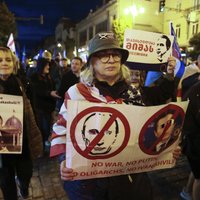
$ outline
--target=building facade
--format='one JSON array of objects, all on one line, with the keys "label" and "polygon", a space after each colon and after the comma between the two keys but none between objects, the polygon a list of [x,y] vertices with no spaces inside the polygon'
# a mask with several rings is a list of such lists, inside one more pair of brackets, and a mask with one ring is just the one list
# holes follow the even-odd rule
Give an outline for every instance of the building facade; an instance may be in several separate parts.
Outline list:
[{"label": "building facade", "polygon": [[174,28],[176,32],[177,40],[179,44],[180,47],[186,51],[189,50],[189,41],[195,34],[199,32],[200,9],[200,0],[166,0],[164,12],[164,19],[163,21],[164,25],[163,32],[167,32],[168,26],[168,21],[172,21],[173,23]]},{"label": "building facade", "polygon": [[78,55],[85,61],[87,60],[87,48],[88,42],[97,32],[106,31],[112,30],[112,24],[113,20],[117,18],[117,12],[118,4],[117,0],[113,0],[108,2],[104,1],[103,5],[95,11],[91,10],[87,17],[81,21],[76,25],[76,43]]},{"label": "building facade", "polygon": [[113,30],[113,22],[118,20],[121,25],[127,24],[127,27],[135,29],[140,30],[170,34],[169,22],[172,22],[176,33],[178,43],[182,50],[187,52],[190,49],[189,44],[189,39],[199,32],[200,6],[200,0],[125,0],[114,0],[106,1],[104,0],[101,7],[94,11],[91,10],[87,17],[81,21],[76,25],[76,37],[75,37],[77,53],[86,61],[87,57],[87,46],[89,41],[97,32],[104,31],[108,31]]}]

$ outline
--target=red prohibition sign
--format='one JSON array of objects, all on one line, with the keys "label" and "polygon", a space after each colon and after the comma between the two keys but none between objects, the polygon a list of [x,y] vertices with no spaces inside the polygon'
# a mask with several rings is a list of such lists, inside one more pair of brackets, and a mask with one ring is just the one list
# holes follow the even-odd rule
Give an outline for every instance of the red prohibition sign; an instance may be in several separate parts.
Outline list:
[{"label": "red prohibition sign", "polygon": [[[110,107],[101,107],[95,106],[86,109],[79,113],[73,120],[71,124],[70,131],[70,135],[72,143],[77,152],[87,159],[100,159],[109,158],[114,156],[118,154],[126,147],[130,137],[130,127],[128,122],[126,118],[122,113],[115,109]],[[82,118],[91,113],[96,113],[94,112],[99,112],[103,113],[103,112],[112,114],[111,115],[111,116],[97,136],[93,139],[88,147],[84,150],[81,149],[78,144],[75,138],[77,122],[79,122]],[[119,118],[121,121],[124,127],[125,132],[124,133],[124,140],[117,150],[109,154],[105,155],[99,155],[97,156],[89,155],[90,152],[94,147],[101,139],[102,138],[105,131],[106,130],[110,129],[109,128],[116,119],[117,118]]]},{"label": "red prohibition sign", "polygon": [[[159,143],[162,139],[164,137],[165,133],[169,127],[169,124],[167,124],[162,133],[162,134],[153,145],[152,147],[148,149],[148,148],[145,147],[144,142],[145,134],[148,134],[148,128],[151,123],[152,125],[152,121],[153,123],[155,119],[163,113],[164,113],[168,110],[173,110],[174,112],[172,119],[173,118],[176,122],[176,119],[181,118],[181,124],[177,124],[181,127],[182,127],[185,114],[184,110],[180,107],[176,105],[170,104],[168,105],[157,112],[147,120],[147,121],[142,128],[140,133],[139,136],[139,145],[142,151],[150,155],[154,155],[159,154],[159,152],[155,152],[152,150],[155,145]],[[169,145],[171,145],[177,140],[175,140]]]}]

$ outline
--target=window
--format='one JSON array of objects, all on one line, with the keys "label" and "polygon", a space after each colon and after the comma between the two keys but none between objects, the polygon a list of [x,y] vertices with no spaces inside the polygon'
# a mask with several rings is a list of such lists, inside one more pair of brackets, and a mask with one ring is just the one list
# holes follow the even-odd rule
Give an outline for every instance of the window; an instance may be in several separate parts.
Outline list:
[{"label": "window", "polygon": [[104,21],[96,25],[96,33],[104,31],[107,31],[107,20]]},{"label": "window", "polygon": [[175,31],[177,39],[178,38],[180,38],[181,30],[180,25],[176,25],[176,30]]},{"label": "window", "polygon": [[194,23],[192,25],[192,33],[193,35],[198,33],[198,26],[199,26],[198,22]]},{"label": "window", "polygon": [[194,6],[197,10],[198,9],[200,8],[200,0],[194,0]]},{"label": "window", "polygon": [[87,33],[85,29],[84,31],[80,32],[79,37],[79,45],[81,46],[85,45],[87,38]]},{"label": "window", "polygon": [[178,2],[176,6],[177,11],[179,11],[180,13],[181,9],[181,2]]},{"label": "window", "polygon": [[91,27],[93,26],[89,27],[89,41],[93,36],[93,27]]},{"label": "window", "polygon": [[159,8],[159,12],[163,12],[164,10],[165,4],[165,0],[160,0]]}]

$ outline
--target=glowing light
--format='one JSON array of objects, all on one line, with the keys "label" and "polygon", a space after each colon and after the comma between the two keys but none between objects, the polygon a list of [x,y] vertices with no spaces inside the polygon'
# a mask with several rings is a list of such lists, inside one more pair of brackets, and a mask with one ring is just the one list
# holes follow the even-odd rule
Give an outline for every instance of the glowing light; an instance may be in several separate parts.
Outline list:
[{"label": "glowing light", "polygon": [[59,43],[58,42],[57,47],[62,47],[61,43]]},{"label": "glowing light", "polygon": [[137,8],[136,5],[133,5],[129,7],[124,9],[124,14],[127,15],[131,14],[134,18],[135,17],[139,14],[143,14],[145,12],[145,8],[143,7]]},{"label": "glowing light", "polygon": [[130,11],[129,8],[125,8],[124,10],[124,14],[127,15],[128,15]]},{"label": "glowing light", "polygon": [[139,11],[142,15],[145,11],[144,7],[141,7],[139,10]]}]

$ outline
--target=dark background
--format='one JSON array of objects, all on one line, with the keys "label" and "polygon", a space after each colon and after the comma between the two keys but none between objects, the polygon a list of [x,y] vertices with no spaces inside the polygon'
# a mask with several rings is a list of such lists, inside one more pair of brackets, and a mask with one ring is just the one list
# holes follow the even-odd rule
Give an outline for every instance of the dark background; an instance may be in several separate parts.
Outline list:
[{"label": "dark background", "polygon": [[[75,23],[76,23],[85,18],[89,13],[92,8],[93,11],[102,4],[102,0],[4,0],[9,10],[15,15],[17,24],[17,28],[18,32],[16,40],[17,40],[21,47],[26,45],[26,48],[34,48],[47,37],[55,34],[55,28],[59,21],[59,19],[63,17],[71,19]],[[42,14],[44,23],[42,25],[40,18]]]}]

